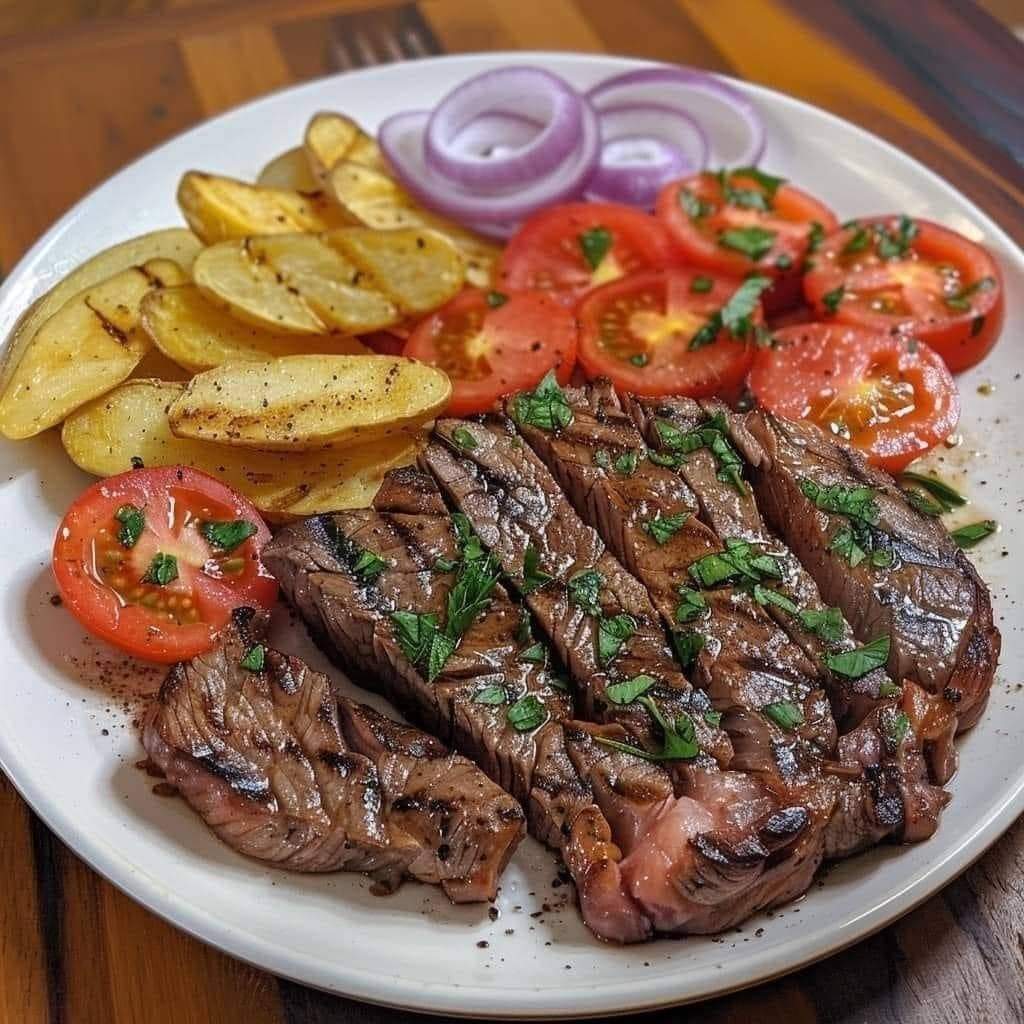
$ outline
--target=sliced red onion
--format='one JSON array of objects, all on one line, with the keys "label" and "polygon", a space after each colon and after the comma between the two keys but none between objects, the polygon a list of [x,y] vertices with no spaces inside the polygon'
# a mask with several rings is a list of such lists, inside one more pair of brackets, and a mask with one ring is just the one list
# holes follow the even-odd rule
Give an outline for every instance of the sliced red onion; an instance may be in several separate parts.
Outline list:
[{"label": "sliced red onion", "polygon": [[[583,130],[581,110],[584,102],[578,92],[561,78],[541,68],[526,66],[508,66],[476,75],[453,90],[430,114],[424,137],[425,163],[435,174],[453,183],[477,190],[493,192],[522,185],[524,181],[542,177],[552,172],[570,156],[580,143]],[[509,112],[510,108],[520,117],[542,125],[540,132],[502,156],[477,154],[452,144],[480,116]]]},{"label": "sliced red onion", "polygon": [[378,140],[387,159],[404,186],[425,205],[451,217],[468,223],[500,225],[519,221],[541,207],[577,197],[596,166],[600,151],[600,130],[597,116],[590,104],[580,99],[581,131],[577,147],[550,173],[542,176],[527,175],[501,194],[488,194],[469,190],[446,180],[427,166],[424,151],[424,135],[430,116],[430,111],[413,111],[392,116],[379,127]]},{"label": "sliced red onion", "polygon": [[492,112],[474,119],[452,139],[451,146],[454,151],[479,158],[496,159],[506,157],[531,142],[543,129],[543,125],[527,118],[510,113]]},{"label": "sliced red onion", "polygon": [[606,108],[598,112],[602,135],[602,150],[599,165],[587,185],[585,198],[597,201],[625,203],[647,209],[651,208],[661,187],[669,181],[694,174],[706,165],[708,146],[707,136],[694,119],[674,108],[651,104],[633,104]]},{"label": "sliced red onion", "polygon": [[705,131],[709,142],[709,162],[713,167],[736,167],[756,164],[762,155],[765,143],[765,129],[760,116],[746,97],[716,76],[690,68],[667,66],[657,66],[624,73],[600,83],[586,95],[598,112],[628,104],[651,104],[675,108],[695,119]]}]

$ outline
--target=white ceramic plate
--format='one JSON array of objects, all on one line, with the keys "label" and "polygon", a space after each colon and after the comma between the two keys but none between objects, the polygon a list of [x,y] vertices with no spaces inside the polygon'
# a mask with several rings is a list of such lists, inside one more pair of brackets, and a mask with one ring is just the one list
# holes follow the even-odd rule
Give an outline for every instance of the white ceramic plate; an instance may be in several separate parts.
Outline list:
[{"label": "white ceramic plate", "polygon": [[[1024,547],[1015,516],[1024,498],[1024,477],[1019,472],[1024,422],[1018,339],[1024,331],[1024,258],[1004,232],[954,188],[886,143],[805,103],[739,82],[767,120],[769,145],[763,166],[792,178],[831,204],[841,218],[899,210],[942,222],[991,247],[1004,269],[1010,309],[1003,340],[989,359],[962,378],[964,445],[943,455],[942,471],[973,497],[966,518],[997,517],[1004,530],[977,551],[977,562],[992,591],[1004,641],[1002,663],[987,716],[961,745],[961,772],[951,786],[954,796],[935,838],[914,848],[880,848],[835,868],[800,904],[750,922],[724,940],[688,939],[620,949],[594,941],[576,916],[569,887],[557,884],[554,859],[532,840],[524,842],[504,878],[495,922],[484,907],[452,908],[436,890],[411,884],[387,900],[372,896],[359,876],[305,877],[266,870],[221,846],[182,802],[152,796],[150,779],[133,767],[142,750],[114,688],[134,673],[127,660],[86,639],[65,611],[50,604],[49,552],[55,527],[67,503],[89,482],[64,456],[54,435],[0,447],[1,664],[0,764],[22,794],[54,831],[97,870],[156,913],[200,938],[260,967],[333,992],[386,1004],[472,1016],[549,1017],[621,1012],[699,999],[781,974],[852,943],[907,911],[949,881],[992,843],[1024,807],[1024,766],[1019,758],[1024,712],[1011,685],[1022,678],[1021,610],[1007,591],[1024,573]],[[470,74],[510,61],[541,63],[583,87],[640,63],[622,59],[554,54],[500,54],[436,59],[372,69],[295,87],[228,113],[177,138],[125,169],[78,204],[33,247],[0,290],[0,338],[29,301],[79,262],[112,242],[182,221],[173,198],[181,172],[195,167],[251,179],[269,157],[296,144],[312,112],[341,108],[371,128],[393,111],[429,105]],[[325,665],[282,614],[277,642]],[[995,392],[983,397],[977,386],[992,382]]]}]

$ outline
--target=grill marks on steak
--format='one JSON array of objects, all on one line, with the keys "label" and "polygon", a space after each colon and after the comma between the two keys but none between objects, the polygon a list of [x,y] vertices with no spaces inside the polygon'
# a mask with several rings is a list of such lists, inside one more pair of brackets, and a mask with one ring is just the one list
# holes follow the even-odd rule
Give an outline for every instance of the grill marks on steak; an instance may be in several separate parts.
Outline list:
[{"label": "grill marks on steak", "polygon": [[[782,421],[759,411],[733,421],[733,436],[753,468],[752,481],[761,508],[816,581],[824,598],[840,606],[862,642],[887,632],[892,640],[888,669],[895,679],[912,679],[931,693],[943,697],[956,713],[961,732],[975,723],[985,707],[1000,651],[1000,635],[993,622],[989,593],[971,564],[940,523],[915,511],[889,477],[869,466],[856,451],[835,443],[813,424]],[[865,561],[855,567],[828,546],[842,526],[841,518],[819,510],[801,489],[801,480],[812,480],[820,486],[871,487],[879,511],[873,534],[878,544],[893,555],[892,566],[878,568]]]},{"label": "grill marks on steak", "polygon": [[439,885],[455,903],[494,898],[498,877],[524,833],[519,805],[463,757],[449,753],[440,741],[338,696],[329,681],[296,658],[265,648],[264,668],[256,673],[241,667],[242,658],[265,637],[266,615],[242,608],[216,648],[173,668],[146,717],[143,741],[150,758],[221,839],[237,851],[289,870],[320,872],[343,870],[365,872],[392,890],[406,877]]},{"label": "grill marks on steak", "polygon": [[[415,719],[465,753],[524,804],[533,836],[560,851],[576,883],[585,920],[600,936],[617,941],[638,941],[650,935],[650,924],[624,888],[618,866],[621,854],[601,809],[595,803],[585,761],[573,749],[574,742],[588,744],[589,737],[579,735],[571,742],[564,726],[573,713],[571,699],[556,683],[550,669],[521,659],[523,649],[534,642],[522,640],[523,609],[497,584],[487,611],[470,626],[439,676],[430,683],[409,662],[395,638],[390,616],[396,608],[434,611],[442,623],[454,575],[433,570],[438,558],[456,560],[459,552],[449,515],[431,478],[407,467],[387,475],[373,509],[339,513],[295,524],[280,531],[265,552],[265,560],[315,636],[356,682],[379,689]],[[489,705],[473,699],[482,689],[503,685],[513,699],[530,693],[543,704],[547,717],[541,727],[520,733],[507,722],[508,705]],[[385,559],[389,566],[369,586],[361,584],[341,558],[334,539],[339,533]],[[671,797],[671,786],[663,772],[660,787],[646,780],[622,787],[615,797],[623,805]],[[611,761],[635,761],[629,756],[605,751]]]}]

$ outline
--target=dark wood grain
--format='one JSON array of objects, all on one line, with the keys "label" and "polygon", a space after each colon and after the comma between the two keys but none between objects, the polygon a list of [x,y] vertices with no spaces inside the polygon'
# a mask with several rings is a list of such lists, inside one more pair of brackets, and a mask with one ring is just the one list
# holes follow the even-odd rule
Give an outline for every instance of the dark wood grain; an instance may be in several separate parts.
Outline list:
[{"label": "dark wood grain", "polygon": [[[272,89],[368,61],[351,47],[356,30],[369,34],[377,60],[388,59],[379,32],[406,37],[402,53],[538,48],[620,53],[694,64],[781,88],[877,132],[946,177],[1024,243],[1024,51],[998,17],[1024,23],[1020,0],[986,0],[987,12],[963,0],[893,4],[883,0],[520,0],[289,0],[7,0],[0,9],[0,263],[6,269],[69,204],[124,163],[198,120]],[[0,1024],[400,1024],[411,1015],[328,996],[243,966],[162,923],[97,876],[46,830],[0,776],[0,860],[6,876],[0,891]],[[946,890],[886,930],[800,973],[684,1011],[665,1011],[642,1018],[659,1024],[700,1019],[701,1024],[987,1024],[1024,1021],[1024,823],[1018,823],[991,851]]]}]

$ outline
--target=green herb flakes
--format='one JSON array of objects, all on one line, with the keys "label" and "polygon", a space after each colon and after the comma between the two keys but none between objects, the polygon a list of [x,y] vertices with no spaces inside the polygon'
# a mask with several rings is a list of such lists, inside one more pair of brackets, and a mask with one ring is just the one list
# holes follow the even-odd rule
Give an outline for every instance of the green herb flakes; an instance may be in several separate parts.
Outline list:
[{"label": "green herb flakes", "polygon": [[613,467],[616,473],[626,477],[631,476],[635,473],[639,463],[639,456],[637,452],[632,449],[621,454],[614,460]]},{"label": "green herb flakes", "polygon": [[499,308],[508,302],[508,295],[496,290],[491,290],[486,293],[485,299],[488,306],[493,309]]},{"label": "green herb flakes", "polygon": [[697,620],[707,615],[708,607],[704,595],[699,591],[682,585],[678,590],[681,600],[676,609],[676,619],[679,623],[686,624]]},{"label": "green herb flakes", "polygon": [[240,667],[252,672],[261,672],[265,664],[265,647],[261,644],[256,644],[248,649],[240,661]]},{"label": "green herb flakes", "polygon": [[543,705],[537,697],[531,694],[521,698],[509,707],[507,713],[507,722],[518,732],[527,732],[537,728],[546,720],[547,714]]},{"label": "green herb flakes", "polygon": [[612,247],[613,239],[611,232],[603,227],[596,227],[579,234],[578,239],[584,260],[592,271],[596,271]]},{"label": "green herb flakes", "polygon": [[547,651],[543,643],[536,642],[519,653],[518,661],[544,665],[547,658]]},{"label": "green herb flakes", "polygon": [[822,303],[826,310],[830,315],[834,315],[837,311],[838,307],[845,295],[845,283],[838,286],[822,295]]},{"label": "green herb flakes", "polygon": [[549,431],[556,431],[567,427],[573,422],[573,412],[552,370],[548,372],[533,392],[523,392],[517,395],[513,404],[513,415],[518,423]]},{"label": "green herb flakes", "polygon": [[257,526],[248,520],[216,521],[202,521],[199,528],[201,535],[214,547],[224,552],[233,550],[250,537],[257,533]]},{"label": "green herb flakes", "polygon": [[507,703],[507,694],[505,688],[500,685],[490,685],[482,688],[475,693],[472,699],[473,703],[495,706],[501,705]]},{"label": "green herb flakes", "polygon": [[678,629],[672,631],[671,636],[673,649],[680,666],[685,670],[689,670],[695,663],[699,654],[706,647],[706,637],[698,632]]},{"label": "green herb flakes", "polygon": [[630,704],[646,693],[656,684],[656,680],[649,675],[641,674],[630,679],[609,685],[605,691],[605,697],[614,704],[620,706]]},{"label": "green herb flakes", "polygon": [[845,623],[840,609],[835,607],[828,607],[824,609],[807,609],[799,612],[797,617],[802,627],[809,632],[828,644],[838,644],[843,640],[846,634]]},{"label": "green herb flakes", "polygon": [[598,663],[603,667],[607,666],[619,653],[636,631],[636,621],[629,615],[625,613],[606,618],[601,616],[598,628]]},{"label": "green herb flakes", "polygon": [[165,586],[179,578],[177,559],[174,555],[157,552],[150,564],[141,578],[141,582],[161,586]]},{"label": "green herb flakes", "polygon": [[801,708],[793,702],[788,701],[772,702],[761,709],[763,714],[774,722],[781,728],[788,731],[793,731],[804,723],[804,716]]},{"label": "green herb flakes", "polygon": [[966,525],[951,531],[950,536],[959,547],[963,549],[973,548],[978,543],[997,531],[998,525],[995,520],[984,520]]},{"label": "green herb flakes", "polygon": [[885,665],[889,656],[891,644],[890,636],[886,633],[860,648],[827,655],[825,659],[826,666],[835,674],[850,679],[858,679],[872,671]]},{"label": "green herb flakes", "polygon": [[529,594],[548,583],[552,580],[552,576],[539,568],[539,554],[535,546],[531,544],[525,549],[523,567],[523,594]]},{"label": "green herb flakes", "polygon": [[642,529],[651,536],[654,541],[660,546],[666,544],[685,524],[692,514],[685,512],[667,516],[659,515],[642,523]]},{"label": "green herb flakes", "polygon": [[452,432],[451,436],[452,440],[457,447],[463,450],[471,450],[479,447],[479,442],[470,430],[464,426],[458,426]]},{"label": "green herb flakes", "polygon": [[567,590],[570,601],[575,605],[589,614],[599,615],[601,611],[599,600],[600,589],[604,581],[602,575],[595,569],[591,568],[579,572],[570,577],[567,583]]},{"label": "green herb flakes", "polygon": [[763,258],[771,249],[774,244],[777,232],[756,226],[741,228],[732,228],[721,232],[718,237],[718,242],[721,247],[739,252],[755,262]]},{"label": "green herb flakes", "polygon": [[145,517],[142,509],[130,504],[126,504],[119,507],[114,515],[115,520],[120,524],[117,533],[118,542],[127,549],[133,548],[138,541],[145,528]]},{"label": "green herb flakes", "polygon": [[695,294],[705,294],[710,292],[714,286],[714,282],[711,277],[704,275],[697,275],[691,280],[690,291]]}]

